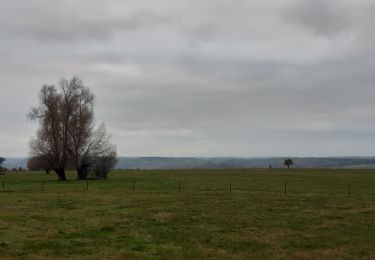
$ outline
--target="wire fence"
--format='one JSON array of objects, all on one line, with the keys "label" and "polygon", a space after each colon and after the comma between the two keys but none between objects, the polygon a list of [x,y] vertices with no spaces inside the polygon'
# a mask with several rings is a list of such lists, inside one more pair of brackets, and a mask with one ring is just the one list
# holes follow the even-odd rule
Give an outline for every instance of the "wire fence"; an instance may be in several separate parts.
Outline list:
[{"label": "wire fence", "polygon": [[[273,185],[253,187],[243,187],[243,185],[236,186],[236,184],[244,184],[239,181],[237,183],[231,179],[221,181],[221,182],[216,181],[214,185],[212,185],[208,182],[199,182],[199,186],[192,181],[182,181],[181,179],[171,180],[163,182],[150,182],[146,183],[144,179],[139,178],[139,179],[133,177],[119,183],[111,183],[109,184],[105,181],[87,180],[62,182],[47,180],[47,181],[43,179],[39,181],[34,180],[30,182],[8,181],[4,178],[1,182],[1,191],[50,191],[50,192],[59,190],[64,191],[74,190],[75,191],[98,191],[101,189],[105,189],[138,192],[152,192],[156,191],[169,192],[225,192],[229,193],[238,192],[253,192],[262,191],[282,194],[285,196],[292,193],[296,194],[301,192],[297,192],[294,188],[296,187],[300,190],[305,190],[307,188],[300,185],[291,185],[286,182],[280,183],[273,183]],[[345,186],[341,185],[341,186],[336,185],[335,193],[344,194],[351,196],[353,195],[353,185],[349,183]],[[59,189],[62,184],[65,189]]]}]

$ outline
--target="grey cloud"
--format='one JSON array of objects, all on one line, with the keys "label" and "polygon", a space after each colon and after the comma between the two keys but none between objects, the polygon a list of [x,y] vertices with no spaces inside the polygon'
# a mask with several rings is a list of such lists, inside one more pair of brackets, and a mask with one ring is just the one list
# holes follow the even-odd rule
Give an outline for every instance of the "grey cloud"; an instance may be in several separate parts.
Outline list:
[{"label": "grey cloud", "polygon": [[2,1],[0,5],[0,56],[2,103],[0,122],[7,122],[0,131],[0,153],[8,156],[27,155],[29,141],[37,126],[26,120],[25,115],[30,107],[37,103],[37,93],[42,84],[56,82],[62,77],[80,76],[97,96],[96,112],[98,123],[105,122],[122,155],[209,156],[241,155],[246,156],[298,155],[302,156],[337,155],[370,155],[375,148],[375,141],[371,134],[375,130],[374,109],[374,50],[371,45],[374,39],[370,32],[373,24],[371,4],[346,1],[329,2],[263,1],[238,1],[236,5],[227,1],[183,1],[167,0],[145,6],[137,1],[65,1],[56,6],[49,1],[31,1],[26,2]]},{"label": "grey cloud", "polygon": [[169,24],[174,23],[178,20],[174,15],[168,14],[157,14],[153,12],[149,11],[142,11],[130,15],[130,17],[124,18],[116,18],[118,19],[110,22],[114,23],[115,27],[121,30],[133,30],[137,29],[146,28],[151,29],[155,27]]},{"label": "grey cloud", "polygon": [[194,48],[198,45],[202,43],[209,42],[215,40],[217,27],[216,26],[212,24],[207,23],[197,26],[195,26],[191,28],[183,29],[182,32],[185,35],[188,45]]},{"label": "grey cloud", "polygon": [[309,30],[314,34],[326,37],[331,37],[344,32],[350,29],[352,14],[348,6],[346,6],[340,1],[309,0],[299,0],[294,2],[285,9],[284,16],[285,19],[298,26],[302,26]]},{"label": "grey cloud", "polygon": [[3,10],[0,19],[0,28],[3,36],[21,38],[32,38],[41,41],[48,41],[63,42],[89,40],[110,41],[118,31],[133,31],[145,28],[152,28],[172,22],[175,18],[168,14],[159,14],[146,10],[137,10],[128,12],[123,15],[112,15],[101,1],[82,1],[75,6],[74,4],[51,3],[47,1],[20,2],[16,3],[13,1],[3,1],[0,6]]}]

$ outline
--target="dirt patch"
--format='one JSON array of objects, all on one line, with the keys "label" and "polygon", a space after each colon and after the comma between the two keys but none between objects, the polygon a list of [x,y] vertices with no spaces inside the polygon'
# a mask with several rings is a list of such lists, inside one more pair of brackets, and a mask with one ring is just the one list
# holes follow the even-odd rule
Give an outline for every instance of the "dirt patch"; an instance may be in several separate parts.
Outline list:
[{"label": "dirt patch", "polygon": [[168,222],[174,219],[175,215],[173,213],[163,212],[159,212],[153,215],[153,219],[159,222],[166,223],[164,222]]},{"label": "dirt patch", "polygon": [[300,251],[296,252],[293,256],[292,259],[335,259],[339,258],[344,255],[344,251],[343,248],[328,248],[330,249],[325,249],[309,251]]}]

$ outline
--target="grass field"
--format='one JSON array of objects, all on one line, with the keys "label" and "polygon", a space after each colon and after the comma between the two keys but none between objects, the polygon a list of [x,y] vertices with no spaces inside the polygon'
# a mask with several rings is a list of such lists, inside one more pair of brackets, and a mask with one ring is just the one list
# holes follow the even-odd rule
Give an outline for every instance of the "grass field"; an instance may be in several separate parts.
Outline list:
[{"label": "grass field", "polygon": [[285,170],[273,169],[269,170],[215,170],[121,171],[113,172],[107,181],[88,181],[88,191],[86,181],[76,181],[71,173],[69,182],[57,182],[54,175],[47,176],[42,173],[13,173],[0,178],[5,180],[5,188],[0,187],[0,259],[33,259],[69,258],[106,259],[261,259],[375,259],[375,170]]}]

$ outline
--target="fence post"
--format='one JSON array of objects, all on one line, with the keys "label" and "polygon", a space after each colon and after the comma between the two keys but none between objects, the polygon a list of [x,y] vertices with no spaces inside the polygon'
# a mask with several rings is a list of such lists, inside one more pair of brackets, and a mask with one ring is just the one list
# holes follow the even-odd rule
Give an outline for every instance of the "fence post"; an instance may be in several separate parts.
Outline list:
[{"label": "fence post", "polygon": [[135,187],[135,178],[133,178],[133,182],[132,189],[134,193]]}]

